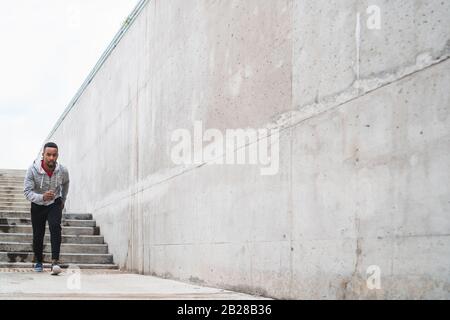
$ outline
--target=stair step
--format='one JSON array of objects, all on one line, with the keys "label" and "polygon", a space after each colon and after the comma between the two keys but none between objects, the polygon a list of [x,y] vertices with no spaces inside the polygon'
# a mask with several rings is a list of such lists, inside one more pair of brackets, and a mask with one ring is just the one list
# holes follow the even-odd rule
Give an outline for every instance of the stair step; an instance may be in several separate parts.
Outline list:
[{"label": "stair step", "polygon": [[4,184],[15,183],[24,185],[25,179],[26,178],[0,178],[0,184]]},{"label": "stair step", "polygon": [[12,193],[4,194],[0,194],[0,201],[13,202],[19,201],[26,202],[30,203],[26,198],[23,192],[23,191],[19,193]]},{"label": "stair step", "polygon": [[24,186],[24,182],[23,180],[21,181],[18,180],[16,181],[11,180],[11,181],[0,180],[0,187],[18,187],[23,188]]},{"label": "stair step", "polygon": [[0,209],[0,211],[23,211],[30,212],[31,208],[31,206],[26,207],[24,206],[4,206],[0,204],[0,207],[5,209]]},{"label": "stair step", "polygon": [[4,197],[15,196],[20,196],[24,197],[24,194],[23,189],[17,190],[0,190],[0,196]]},{"label": "stair step", "polygon": [[[77,244],[104,244],[104,237],[101,235],[66,235],[62,234],[62,243]],[[33,236],[32,238],[32,233],[0,233],[0,242],[16,242],[27,243],[32,242]],[[44,237],[44,243],[50,243],[50,235],[47,231]]]},{"label": "stair step", "polygon": [[12,190],[14,189],[10,189],[0,188],[0,196],[3,197],[8,197],[13,196],[18,197],[16,196],[21,196],[25,198],[23,190],[23,188],[19,189],[19,188]]},{"label": "stair step", "polygon": [[[30,214],[30,210],[22,210],[18,211],[10,210],[0,210],[0,218],[30,218],[31,212]],[[70,220],[92,220],[92,214],[82,213],[63,213],[63,219]]]},{"label": "stair step", "polygon": [[86,220],[68,219],[63,219],[62,224],[63,226],[78,227],[97,227],[96,225],[96,221],[94,220]]},{"label": "stair step", "polygon": [[20,180],[24,181],[26,174],[22,175],[16,175],[18,174],[11,175],[7,175],[0,173],[0,181],[3,180]]},{"label": "stair step", "polygon": [[5,211],[22,212],[26,212],[30,213],[31,207],[32,206],[24,207],[26,206],[20,207],[14,206],[16,207],[10,206],[4,206],[0,204],[0,208],[1,207],[6,209],[0,209],[0,211]]},{"label": "stair step", "polygon": [[65,219],[74,220],[91,220],[93,219],[92,214],[86,213],[64,213],[64,217]]},{"label": "stair step", "polygon": [[31,208],[32,207],[18,207],[4,206],[0,206],[0,211],[26,211],[30,212]]},{"label": "stair step", "polygon": [[28,201],[25,197],[23,192],[19,192],[21,193],[7,193],[0,194],[0,199],[3,200],[8,201],[6,200],[17,201],[15,200]]},{"label": "stair step", "polygon": [[21,207],[29,207],[31,206],[31,202],[27,201],[25,198],[21,199],[14,199],[8,198],[10,199],[0,199],[0,206],[4,206]]},{"label": "stair step", "polygon": [[22,198],[15,197],[13,198],[11,197],[3,199],[0,199],[0,206],[25,206],[29,207],[31,206],[31,202],[27,200],[23,195]]},{"label": "stair step", "polygon": [[0,192],[6,191],[10,191],[23,192],[24,187],[23,186],[23,185],[12,186],[0,185]]},{"label": "stair step", "polygon": [[9,202],[16,202],[22,205],[26,203],[28,203],[31,207],[31,203],[22,195],[20,197],[18,196],[13,196],[6,198],[0,198],[0,203]]},{"label": "stair step", "polygon": [[0,176],[7,176],[12,175],[25,176],[25,175],[27,172],[27,170],[23,169],[0,169]]},{"label": "stair step", "polygon": [[3,175],[0,173],[0,181],[9,180],[22,180],[22,181],[24,180],[26,175],[11,175],[7,176]]},{"label": "stair step", "polygon": [[0,182],[0,188],[15,188],[19,189],[23,191],[24,185],[24,183],[12,182]]},{"label": "stair step", "polygon": [[24,190],[22,185],[19,189],[19,187],[15,188],[5,187],[0,187],[0,196],[20,195],[24,196]]},{"label": "stair step", "polygon": [[[62,226],[79,227],[96,227],[96,223],[95,220],[75,220],[63,219],[62,224]],[[0,225],[8,225],[12,226],[17,225],[32,225],[31,218],[0,218]]]},{"label": "stair step", "polygon": [[[117,270],[119,269],[118,265],[114,264],[67,264],[63,263],[62,265],[61,263],[61,268],[65,269],[66,268],[74,268],[76,267],[80,269],[106,269],[110,270],[112,269]],[[18,262],[14,263],[6,262],[0,262],[0,268],[21,268],[32,269],[34,264],[30,262]],[[50,270],[52,264],[48,263],[43,263],[44,271],[49,270]]]},{"label": "stair step", "polygon": [[5,198],[13,200],[19,199],[17,200],[26,200],[25,196],[24,196],[23,192],[17,193],[1,193],[0,191],[0,196],[1,198]]},{"label": "stair step", "polygon": [[26,225],[30,224],[31,226],[31,218],[0,218],[0,225],[11,225],[9,226],[16,225]]},{"label": "stair step", "polygon": [[[83,254],[79,253],[75,254],[67,253],[60,253],[60,259],[62,263],[66,263],[101,264],[113,264],[113,258],[111,254]],[[0,252],[0,262],[33,262],[34,254],[29,252]],[[44,262],[51,262],[51,254],[44,253]]]},{"label": "stair step", "polygon": [[31,205],[29,204],[27,205],[0,205],[0,211],[10,210],[13,211],[30,211],[31,207]]},{"label": "stair step", "polygon": [[[108,254],[108,248],[107,244],[68,244],[64,243],[66,244],[61,244],[61,253],[77,253],[100,254]],[[0,242],[0,251],[5,252],[33,252],[33,248],[32,243],[10,242]],[[51,243],[44,243],[44,253],[51,253]]]},{"label": "stair step", "polygon": [[[62,226],[62,234],[69,235],[99,235],[100,231],[99,227],[68,227]],[[7,225],[0,225],[0,233],[32,233],[32,225],[14,225],[13,226]],[[49,232],[49,228],[47,224],[46,228],[46,232]]]},{"label": "stair step", "polygon": [[13,205],[20,206],[29,206],[31,205],[30,202],[25,199],[26,198],[20,199],[21,198],[17,199],[6,198],[4,199],[0,198],[0,205],[3,206],[15,206]]},{"label": "stair step", "polygon": [[18,198],[23,197],[21,198],[25,199],[25,196],[23,190],[0,190],[0,197],[5,198],[3,197],[8,197]]}]

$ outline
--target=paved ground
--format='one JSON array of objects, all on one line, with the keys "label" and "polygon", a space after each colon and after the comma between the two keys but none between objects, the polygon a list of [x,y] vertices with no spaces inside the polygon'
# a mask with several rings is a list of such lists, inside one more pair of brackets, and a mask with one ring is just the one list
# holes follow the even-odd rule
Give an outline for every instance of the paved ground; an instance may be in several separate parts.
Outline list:
[{"label": "paved ground", "polygon": [[90,299],[162,299],[166,300],[179,299],[217,299],[234,300],[247,299],[251,300],[263,298],[220,289],[204,287],[155,277],[126,273],[114,270],[66,270],[58,276],[51,276],[49,272],[36,273],[29,269],[0,269],[0,299]]}]

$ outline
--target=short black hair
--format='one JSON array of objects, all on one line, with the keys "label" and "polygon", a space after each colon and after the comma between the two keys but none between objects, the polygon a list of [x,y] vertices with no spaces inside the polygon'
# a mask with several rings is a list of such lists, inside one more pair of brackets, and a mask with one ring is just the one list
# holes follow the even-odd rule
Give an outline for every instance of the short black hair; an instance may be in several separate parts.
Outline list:
[{"label": "short black hair", "polygon": [[48,142],[44,145],[43,150],[44,153],[46,151],[44,150],[48,147],[50,148],[54,148],[58,149],[58,146],[53,142]]}]

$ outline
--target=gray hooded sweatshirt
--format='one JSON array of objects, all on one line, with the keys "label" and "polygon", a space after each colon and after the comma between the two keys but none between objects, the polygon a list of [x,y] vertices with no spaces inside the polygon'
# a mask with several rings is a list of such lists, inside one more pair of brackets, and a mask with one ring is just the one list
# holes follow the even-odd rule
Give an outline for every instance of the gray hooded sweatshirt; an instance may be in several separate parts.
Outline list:
[{"label": "gray hooded sweatshirt", "polygon": [[27,200],[36,204],[48,206],[55,202],[54,200],[46,201],[43,200],[43,194],[48,191],[52,190],[55,194],[55,200],[60,196],[65,203],[69,188],[69,177],[68,170],[57,162],[53,174],[50,178],[41,166],[41,160],[37,158],[27,171],[24,183],[24,194]]}]

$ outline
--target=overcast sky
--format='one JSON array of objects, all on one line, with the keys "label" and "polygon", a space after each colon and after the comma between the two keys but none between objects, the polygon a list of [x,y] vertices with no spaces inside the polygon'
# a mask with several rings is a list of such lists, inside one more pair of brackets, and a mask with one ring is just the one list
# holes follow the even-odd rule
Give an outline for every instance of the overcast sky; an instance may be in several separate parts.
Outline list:
[{"label": "overcast sky", "polygon": [[0,169],[26,169],[36,156],[42,143],[99,58],[139,0],[0,0]]}]

